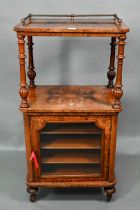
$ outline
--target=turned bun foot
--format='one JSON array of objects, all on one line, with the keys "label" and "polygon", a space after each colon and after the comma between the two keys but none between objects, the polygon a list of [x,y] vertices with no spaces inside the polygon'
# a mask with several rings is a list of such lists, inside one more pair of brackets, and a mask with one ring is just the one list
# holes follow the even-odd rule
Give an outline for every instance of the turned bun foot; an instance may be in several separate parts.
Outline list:
[{"label": "turned bun foot", "polygon": [[27,191],[30,195],[30,200],[31,202],[35,202],[37,198],[38,187],[27,187]]},{"label": "turned bun foot", "polygon": [[112,197],[112,196],[116,191],[115,187],[114,186],[112,187],[105,187],[104,190],[106,194],[107,198],[107,201],[110,201]]},{"label": "turned bun foot", "polygon": [[31,194],[30,196],[30,200],[31,202],[35,202],[37,198],[37,195],[35,194]]}]

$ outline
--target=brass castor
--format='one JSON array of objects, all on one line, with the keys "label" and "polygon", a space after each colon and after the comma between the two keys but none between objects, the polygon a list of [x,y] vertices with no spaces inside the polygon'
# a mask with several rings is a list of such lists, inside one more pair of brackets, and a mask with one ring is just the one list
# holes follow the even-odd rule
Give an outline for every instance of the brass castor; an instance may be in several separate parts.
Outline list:
[{"label": "brass castor", "polygon": [[27,191],[30,195],[30,200],[31,202],[35,202],[37,198],[38,187],[27,187]]},{"label": "brass castor", "polygon": [[113,186],[111,187],[105,187],[104,190],[107,195],[107,201],[110,201],[112,197],[112,196],[116,191],[115,187]]}]

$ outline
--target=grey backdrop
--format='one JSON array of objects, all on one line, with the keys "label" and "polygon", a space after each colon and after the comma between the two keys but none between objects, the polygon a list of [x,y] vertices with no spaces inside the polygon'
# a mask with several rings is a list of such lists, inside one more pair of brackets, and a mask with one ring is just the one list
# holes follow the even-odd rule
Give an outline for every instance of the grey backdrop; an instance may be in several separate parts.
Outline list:
[{"label": "grey backdrop", "polygon": [[[140,75],[139,71],[140,53],[140,28],[139,24],[140,20],[140,2],[137,0],[116,0],[118,1],[109,0],[105,1],[101,0],[58,0],[60,1],[52,0],[23,0],[6,0],[4,1],[0,0],[0,64],[1,68],[0,73],[0,151],[0,206],[2,210],[9,209],[10,206],[13,209],[45,209],[106,209],[137,209],[140,204],[140,198],[139,194],[140,188],[140,166],[139,162],[140,154],[140,141],[139,137],[140,123],[140,111],[139,107],[140,99]],[[46,191],[41,194],[41,199],[35,204],[30,204],[25,189],[25,176],[26,174],[22,115],[18,110],[19,98],[18,94],[19,84],[19,68],[17,56],[18,52],[16,35],[11,28],[23,17],[30,13],[110,13],[117,13],[129,26],[131,31],[128,36],[126,48],[123,77],[124,91],[124,95],[122,101],[124,110],[119,117],[119,124],[117,144],[117,157],[116,172],[118,180],[117,192],[112,202],[108,204],[98,190],[96,191],[83,191],[78,192],[72,191],[68,192],[51,190],[46,197]],[[108,69],[110,48],[109,44],[110,40],[107,38],[102,39],[92,38],[44,38],[35,38],[34,52],[35,60],[35,65],[37,73],[36,83],[53,84],[107,84],[106,73]]]}]

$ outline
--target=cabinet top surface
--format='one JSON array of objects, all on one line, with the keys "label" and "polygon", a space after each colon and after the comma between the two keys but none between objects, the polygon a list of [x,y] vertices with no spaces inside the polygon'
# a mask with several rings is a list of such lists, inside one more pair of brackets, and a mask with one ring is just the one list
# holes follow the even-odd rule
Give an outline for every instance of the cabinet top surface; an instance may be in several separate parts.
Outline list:
[{"label": "cabinet top surface", "polygon": [[115,14],[103,15],[104,14],[88,15],[73,15],[75,14],[69,15],[37,15],[29,14],[28,16],[22,19],[21,18],[21,23],[17,24],[14,28],[14,31],[18,32],[27,33],[40,33],[37,35],[40,35],[44,33],[71,33],[71,37],[73,33],[83,33],[83,37],[85,32],[86,33],[97,33],[118,34],[125,33],[129,31],[129,29],[121,19]]},{"label": "cabinet top surface", "polygon": [[21,111],[26,112],[39,112],[52,113],[56,112],[63,113],[68,113],[77,112],[86,113],[90,112],[91,113],[109,113],[118,112],[122,110],[115,110],[112,106],[114,102],[114,98],[112,93],[112,89],[110,89],[105,86],[85,86],[71,85],[73,86],[67,85],[52,85],[50,86],[38,86],[35,88],[30,88],[29,90],[28,101],[31,107],[27,108],[21,108]]}]

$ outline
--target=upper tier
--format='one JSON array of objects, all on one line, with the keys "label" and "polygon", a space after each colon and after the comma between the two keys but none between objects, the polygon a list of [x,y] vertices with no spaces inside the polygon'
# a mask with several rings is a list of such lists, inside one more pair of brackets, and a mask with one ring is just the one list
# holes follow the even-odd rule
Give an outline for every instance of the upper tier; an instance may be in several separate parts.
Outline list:
[{"label": "upper tier", "polygon": [[121,111],[121,109],[117,110],[112,107],[112,106],[114,102],[114,98],[112,93],[112,89],[109,89],[105,86],[86,86],[70,85],[72,86],[66,85],[52,85],[48,86],[38,86],[35,88],[30,88],[29,91],[28,100],[30,108],[20,108],[21,111],[30,113],[31,112],[35,112],[56,113],[109,113],[113,113]]},{"label": "upper tier", "polygon": [[122,20],[118,18],[119,17],[116,14],[112,15],[29,15],[21,20],[21,23],[20,23],[14,27],[14,30],[23,34],[28,35],[28,33],[32,33],[32,35],[43,35],[47,36],[51,35],[56,36],[97,36],[95,35],[102,36],[111,36],[115,36],[118,34],[125,33],[129,31],[129,29]]}]

